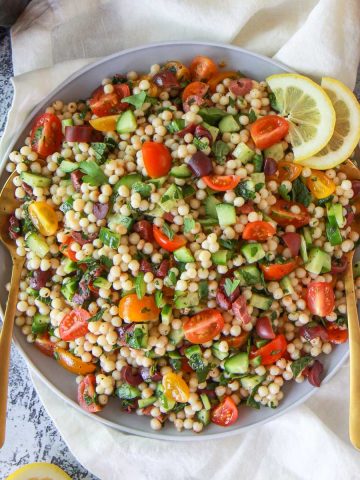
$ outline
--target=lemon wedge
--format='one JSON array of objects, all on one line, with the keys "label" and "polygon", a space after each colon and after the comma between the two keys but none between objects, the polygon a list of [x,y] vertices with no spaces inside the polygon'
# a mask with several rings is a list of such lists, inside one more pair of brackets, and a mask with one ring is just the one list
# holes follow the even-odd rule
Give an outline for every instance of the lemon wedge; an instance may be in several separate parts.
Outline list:
[{"label": "lemon wedge", "polygon": [[294,159],[295,163],[300,163],[304,160],[314,155],[327,145],[333,134],[335,125],[335,111],[328,96],[320,86],[310,79],[304,76],[296,74],[277,74],[269,77],[266,80],[270,88],[274,94],[280,111],[280,115],[284,116],[290,123],[289,133],[290,141],[293,147]]},{"label": "lemon wedge", "polygon": [[335,130],[328,144],[314,156],[300,162],[302,165],[321,170],[333,168],[348,159],[355,149],[360,139],[360,105],[352,91],[348,87],[338,80],[325,76],[322,80],[321,85],[329,97],[335,109],[336,117]]},{"label": "lemon wedge", "polygon": [[47,463],[31,463],[20,468],[8,476],[6,480],[72,480],[62,469],[55,465]]}]

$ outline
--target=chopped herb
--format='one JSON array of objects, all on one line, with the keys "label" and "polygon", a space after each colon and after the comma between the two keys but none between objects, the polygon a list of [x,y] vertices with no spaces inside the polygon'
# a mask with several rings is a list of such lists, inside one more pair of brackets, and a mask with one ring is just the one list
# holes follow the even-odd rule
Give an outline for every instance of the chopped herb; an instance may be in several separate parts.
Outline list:
[{"label": "chopped herb", "polygon": [[144,280],[144,272],[139,272],[135,280],[135,290],[138,298],[141,299],[143,298],[146,292],[146,284]]},{"label": "chopped herb", "polygon": [[94,151],[96,160],[99,165],[103,164],[106,160],[106,154],[108,150],[108,148],[106,144],[102,142],[94,142],[96,143],[91,143],[91,147]]},{"label": "chopped herb", "polygon": [[332,201],[334,197],[335,196],[331,195],[325,198],[319,199],[317,201],[317,205],[322,206],[327,204],[325,203],[332,203]]},{"label": "chopped herb", "polygon": [[136,192],[140,194],[142,198],[146,198],[150,197],[152,190],[151,186],[152,185],[141,182],[135,182],[132,186],[131,188],[132,192]]},{"label": "chopped herb", "polygon": [[314,360],[314,358],[310,356],[304,356],[292,362],[291,367],[294,377],[295,378],[300,375],[303,370]]},{"label": "chopped herb", "polygon": [[254,166],[254,172],[257,173],[262,172],[263,170],[263,159],[262,155],[258,154],[255,154],[252,160],[252,162]]},{"label": "chopped herb", "polygon": [[260,405],[254,398],[260,385],[259,383],[253,390],[252,390],[250,395],[247,397],[246,402],[246,406],[257,409],[260,409]]},{"label": "chopped herb", "polygon": [[147,339],[144,340],[144,337],[147,337],[147,333],[141,328],[135,328],[131,333],[127,333],[125,337],[126,344],[131,348],[140,349],[144,348],[144,343],[147,343]]},{"label": "chopped herb", "polygon": [[172,270],[170,270],[167,276],[168,276],[169,282],[170,280],[171,285],[175,285],[177,280],[177,277],[174,271]]},{"label": "chopped herb", "polygon": [[112,78],[112,84],[123,84],[128,82],[128,80],[126,76],[125,75],[117,74]]},{"label": "chopped herb", "polygon": [[[160,103],[158,99],[156,97],[148,96],[147,94],[146,98],[145,103],[150,103],[152,105],[156,105]],[[166,108],[165,106],[164,108]]]},{"label": "chopped herb", "polygon": [[230,107],[234,107],[236,103],[235,98],[234,100],[231,96],[227,97],[229,98],[229,103]]},{"label": "chopped herb", "polygon": [[252,123],[256,121],[257,117],[257,116],[253,110],[251,108],[248,114],[249,122]]},{"label": "chopped herb", "polygon": [[256,192],[251,188],[250,187],[250,182],[246,180],[241,182],[237,185],[237,186],[235,190],[236,195],[250,200],[254,199],[256,195],[255,194]]},{"label": "chopped herb", "polygon": [[101,320],[105,311],[105,309],[100,309],[95,315],[91,317],[87,320],[88,322],[99,321]]},{"label": "chopped herb", "polygon": [[82,161],[79,163],[79,167],[82,173],[86,174],[82,179],[83,182],[91,185],[92,186],[99,186],[104,184],[108,182],[108,178],[103,171],[97,163],[93,161]]},{"label": "chopped herb", "polygon": [[185,217],[184,220],[184,233],[191,233],[195,226],[195,220],[191,217]]},{"label": "chopped herb", "polygon": [[209,108],[201,108],[198,113],[202,118],[203,118],[204,122],[208,123],[209,125],[216,126],[222,118],[228,114],[226,111],[215,107],[211,107]]},{"label": "chopped herb", "polygon": [[277,105],[276,98],[275,94],[272,92],[270,92],[268,96],[270,103],[271,108],[274,110],[279,112],[280,110],[279,106]]},{"label": "chopped herb", "polygon": [[121,99],[121,103],[128,103],[132,105],[137,109],[140,109],[145,102],[147,96],[145,92],[143,90],[142,92],[126,97],[125,97]]},{"label": "chopped herb", "polygon": [[28,213],[29,204],[24,204],[23,207],[23,218],[21,222],[22,226],[21,227],[24,234],[37,231],[36,228],[32,222],[31,219],[29,212]]},{"label": "chopped herb", "polygon": [[146,314],[144,313],[148,313],[152,310],[151,309],[147,307],[143,307],[141,310],[141,313]]},{"label": "chopped herb", "polygon": [[156,305],[158,308],[162,308],[165,304],[165,302],[163,296],[163,292],[160,290],[156,290],[155,295],[155,301]]},{"label": "chopped herb", "polygon": [[34,134],[34,139],[38,141],[42,138],[42,135],[44,127],[42,126],[41,126],[37,128]]},{"label": "chopped herb", "polygon": [[285,185],[281,184],[278,188],[278,194],[285,200],[290,201],[290,196],[288,190]]},{"label": "chopped herb", "polygon": [[162,225],[162,230],[165,235],[171,240],[174,238],[175,233],[170,227],[167,222],[164,222],[163,227]]},{"label": "chopped herb", "polygon": [[185,128],[185,120],[181,119],[175,119],[168,124],[166,128],[170,134],[171,132],[172,134],[180,131]]},{"label": "chopped herb", "polygon": [[61,204],[59,208],[63,213],[65,213],[73,209],[73,204],[74,200],[72,197],[68,197],[66,201]]},{"label": "chopped herb", "polygon": [[81,112],[80,111],[79,118],[83,120],[84,120],[87,114],[90,110],[89,106],[87,105],[85,105],[85,106]]},{"label": "chopped herb", "polygon": [[229,296],[236,290],[240,283],[240,280],[237,279],[233,280],[229,279],[231,278],[226,278],[224,286],[225,291],[228,297]]},{"label": "chopped herb", "polygon": [[199,150],[203,150],[207,148],[208,147],[208,143],[204,142],[202,142],[199,138],[195,137],[194,136],[193,143],[197,148]]},{"label": "chopped herb", "polygon": [[213,145],[211,150],[215,157],[216,161],[219,165],[223,165],[226,159],[226,158],[230,151],[230,147],[226,143],[221,140],[217,140]]},{"label": "chopped herb", "polygon": [[238,243],[239,242],[235,240],[225,239],[220,238],[219,241],[220,246],[228,250],[233,251],[235,250]]},{"label": "chopped herb", "polygon": [[109,259],[111,258],[104,256],[106,255],[101,255],[99,259],[101,264],[105,266],[108,270],[109,269],[111,268],[113,264],[112,259]]},{"label": "chopped herb", "polygon": [[292,183],[292,200],[301,203],[306,207],[308,207],[311,201],[311,195],[309,191],[303,182],[298,178]]}]

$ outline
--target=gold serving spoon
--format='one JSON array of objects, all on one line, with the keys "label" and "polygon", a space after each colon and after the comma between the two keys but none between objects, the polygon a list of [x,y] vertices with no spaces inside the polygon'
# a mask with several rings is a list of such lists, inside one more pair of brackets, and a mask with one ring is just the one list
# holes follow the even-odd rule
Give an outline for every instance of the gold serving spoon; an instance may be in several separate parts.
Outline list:
[{"label": "gold serving spoon", "polygon": [[24,263],[26,257],[20,257],[16,252],[16,243],[10,238],[8,233],[9,223],[8,224],[9,216],[21,204],[15,197],[15,187],[12,181],[17,174],[15,171],[7,180],[0,194],[0,239],[11,255],[13,267],[12,272],[10,289],[7,301],[6,310],[3,319],[3,324],[0,337],[0,448],[3,446],[5,438],[7,402],[8,380],[11,342],[17,302],[17,298],[22,270]]}]

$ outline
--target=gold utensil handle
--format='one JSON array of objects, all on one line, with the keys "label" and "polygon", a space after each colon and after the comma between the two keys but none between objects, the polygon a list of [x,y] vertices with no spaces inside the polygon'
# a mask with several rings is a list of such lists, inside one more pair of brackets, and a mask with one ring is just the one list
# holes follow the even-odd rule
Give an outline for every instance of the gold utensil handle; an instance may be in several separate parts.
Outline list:
[{"label": "gold utensil handle", "polygon": [[349,436],[352,443],[355,448],[360,449],[360,330],[358,318],[357,304],[354,286],[352,262],[352,254],[349,259],[349,266],[345,275],[345,284],[349,335],[350,357],[350,393],[349,416]]},{"label": "gold utensil handle", "polygon": [[8,297],[6,309],[3,321],[3,325],[0,337],[0,449],[3,445],[5,440],[6,420],[8,380],[11,343],[14,320],[16,310],[17,300],[23,261],[19,258],[13,260],[13,266],[10,291]]}]

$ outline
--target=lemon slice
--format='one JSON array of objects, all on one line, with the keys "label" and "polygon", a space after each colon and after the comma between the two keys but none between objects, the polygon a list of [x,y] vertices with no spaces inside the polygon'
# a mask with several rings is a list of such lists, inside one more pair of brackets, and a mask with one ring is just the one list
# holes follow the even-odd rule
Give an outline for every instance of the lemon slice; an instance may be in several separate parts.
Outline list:
[{"label": "lemon slice", "polygon": [[328,96],[322,88],[310,79],[304,76],[296,74],[278,74],[268,77],[266,80],[276,98],[276,102],[280,110],[280,114],[285,117],[290,123],[289,135],[293,150],[295,163],[300,163],[305,159],[311,157],[321,150],[329,141],[334,131],[335,123],[335,112],[331,102]]},{"label": "lemon slice", "polygon": [[360,139],[360,105],[355,96],[349,88],[341,82],[335,79],[325,76],[322,80],[321,85],[329,97],[335,109],[336,117],[335,130],[328,144],[314,156],[300,162],[302,165],[321,170],[332,168],[348,159],[355,149]]},{"label": "lemon slice", "polygon": [[62,469],[55,465],[46,463],[31,463],[20,468],[8,476],[6,480],[72,480]]}]

